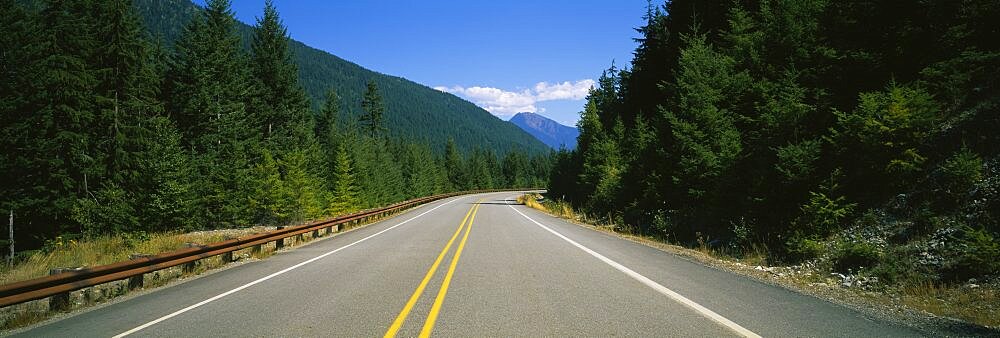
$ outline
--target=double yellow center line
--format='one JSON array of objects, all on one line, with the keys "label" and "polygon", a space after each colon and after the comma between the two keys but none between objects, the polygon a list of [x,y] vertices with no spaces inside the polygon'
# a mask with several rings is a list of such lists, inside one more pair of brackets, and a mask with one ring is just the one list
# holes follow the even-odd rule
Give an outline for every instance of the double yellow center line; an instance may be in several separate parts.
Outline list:
[{"label": "double yellow center line", "polygon": [[451,238],[440,253],[417,288],[411,296],[384,336],[387,338],[394,337],[400,330],[408,315],[419,299],[428,284],[434,275],[437,269],[464,228],[465,232],[452,259],[448,270],[419,336],[422,337],[429,337],[432,331],[439,313],[462,252],[469,236],[473,222],[480,205],[481,199],[467,212],[462,222]]}]

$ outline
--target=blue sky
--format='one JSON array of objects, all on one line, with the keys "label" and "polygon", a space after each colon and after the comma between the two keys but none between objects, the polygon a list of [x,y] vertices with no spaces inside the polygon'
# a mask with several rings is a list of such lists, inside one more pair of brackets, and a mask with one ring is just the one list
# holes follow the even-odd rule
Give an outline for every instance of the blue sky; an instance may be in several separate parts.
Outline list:
[{"label": "blue sky", "polygon": [[[379,72],[403,77],[422,84],[459,95],[507,120],[516,111],[533,111],[570,126],[576,122],[588,87],[613,60],[619,65],[627,64],[636,45],[632,39],[638,36],[634,29],[641,25],[647,2],[643,0],[594,0],[418,1],[276,0],[275,4],[292,38]],[[262,12],[264,0],[233,0],[233,8],[239,20],[252,24]]]}]

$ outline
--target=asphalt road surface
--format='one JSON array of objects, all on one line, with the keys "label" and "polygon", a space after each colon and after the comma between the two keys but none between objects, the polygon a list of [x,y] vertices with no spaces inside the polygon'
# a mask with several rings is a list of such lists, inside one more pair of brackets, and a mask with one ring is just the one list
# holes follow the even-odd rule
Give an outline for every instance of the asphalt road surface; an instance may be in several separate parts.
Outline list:
[{"label": "asphalt road surface", "polygon": [[18,335],[45,337],[103,337],[126,336],[204,337],[289,336],[407,337],[424,335],[473,337],[542,336],[763,337],[874,337],[923,335],[909,328],[880,321],[839,305],[694,263],[665,252],[590,230],[513,203],[515,192],[463,196],[430,203],[390,219],[305,246],[282,252],[265,260],[245,264],[36,327]]}]

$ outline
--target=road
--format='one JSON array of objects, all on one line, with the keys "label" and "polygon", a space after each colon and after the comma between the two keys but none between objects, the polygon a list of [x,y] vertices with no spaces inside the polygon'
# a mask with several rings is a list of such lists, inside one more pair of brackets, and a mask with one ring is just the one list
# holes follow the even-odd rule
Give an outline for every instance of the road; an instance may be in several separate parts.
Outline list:
[{"label": "road", "polygon": [[463,196],[431,203],[375,224],[277,254],[265,260],[248,263],[65,318],[18,334],[42,337],[119,336],[160,337],[331,336],[368,337],[391,335],[409,337],[428,333],[434,336],[586,336],[590,337],[631,336],[675,337],[679,336],[850,337],[921,336],[919,331],[870,318],[854,310],[685,260],[674,255],[566,222],[512,202],[515,192]]}]

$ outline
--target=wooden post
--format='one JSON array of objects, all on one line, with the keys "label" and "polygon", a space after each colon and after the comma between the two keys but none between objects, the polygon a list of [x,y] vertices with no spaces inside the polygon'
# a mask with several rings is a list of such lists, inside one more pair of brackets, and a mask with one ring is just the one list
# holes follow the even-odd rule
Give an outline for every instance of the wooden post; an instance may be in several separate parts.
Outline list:
[{"label": "wooden post", "polygon": [[[283,238],[275,241],[275,251],[276,251],[284,247],[284,240]],[[282,230],[286,227],[284,226],[279,226],[278,225],[277,230]]]},{"label": "wooden post", "polygon": [[[135,276],[128,278],[128,289],[132,290],[144,287],[144,274]],[[151,257],[153,255],[138,253],[140,254],[130,254],[128,259],[132,260]]]},{"label": "wooden post", "polygon": [[[183,264],[182,269],[183,273],[188,273],[193,272],[196,266],[197,261],[193,261],[188,263]],[[198,247],[197,243],[187,242],[186,241],[185,246],[189,248],[194,247]]]},{"label": "wooden post", "polygon": [[[234,261],[234,251],[228,251],[230,252],[223,253],[221,256],[223,264],[227,264]],[[224,242],[225,241],[232,240],[233,238],[234,237],[228,235],[223,237]]]},{"label": "wooden post", "polygon": [[[70,292],[66,292],[51,296],[49,300],[49,307],[50,311],[64,311],[70,309]],[[49,275],[56,275],[68,271],[72,271],[77,269],[75,268],[55,268],[49,270]]]}]

